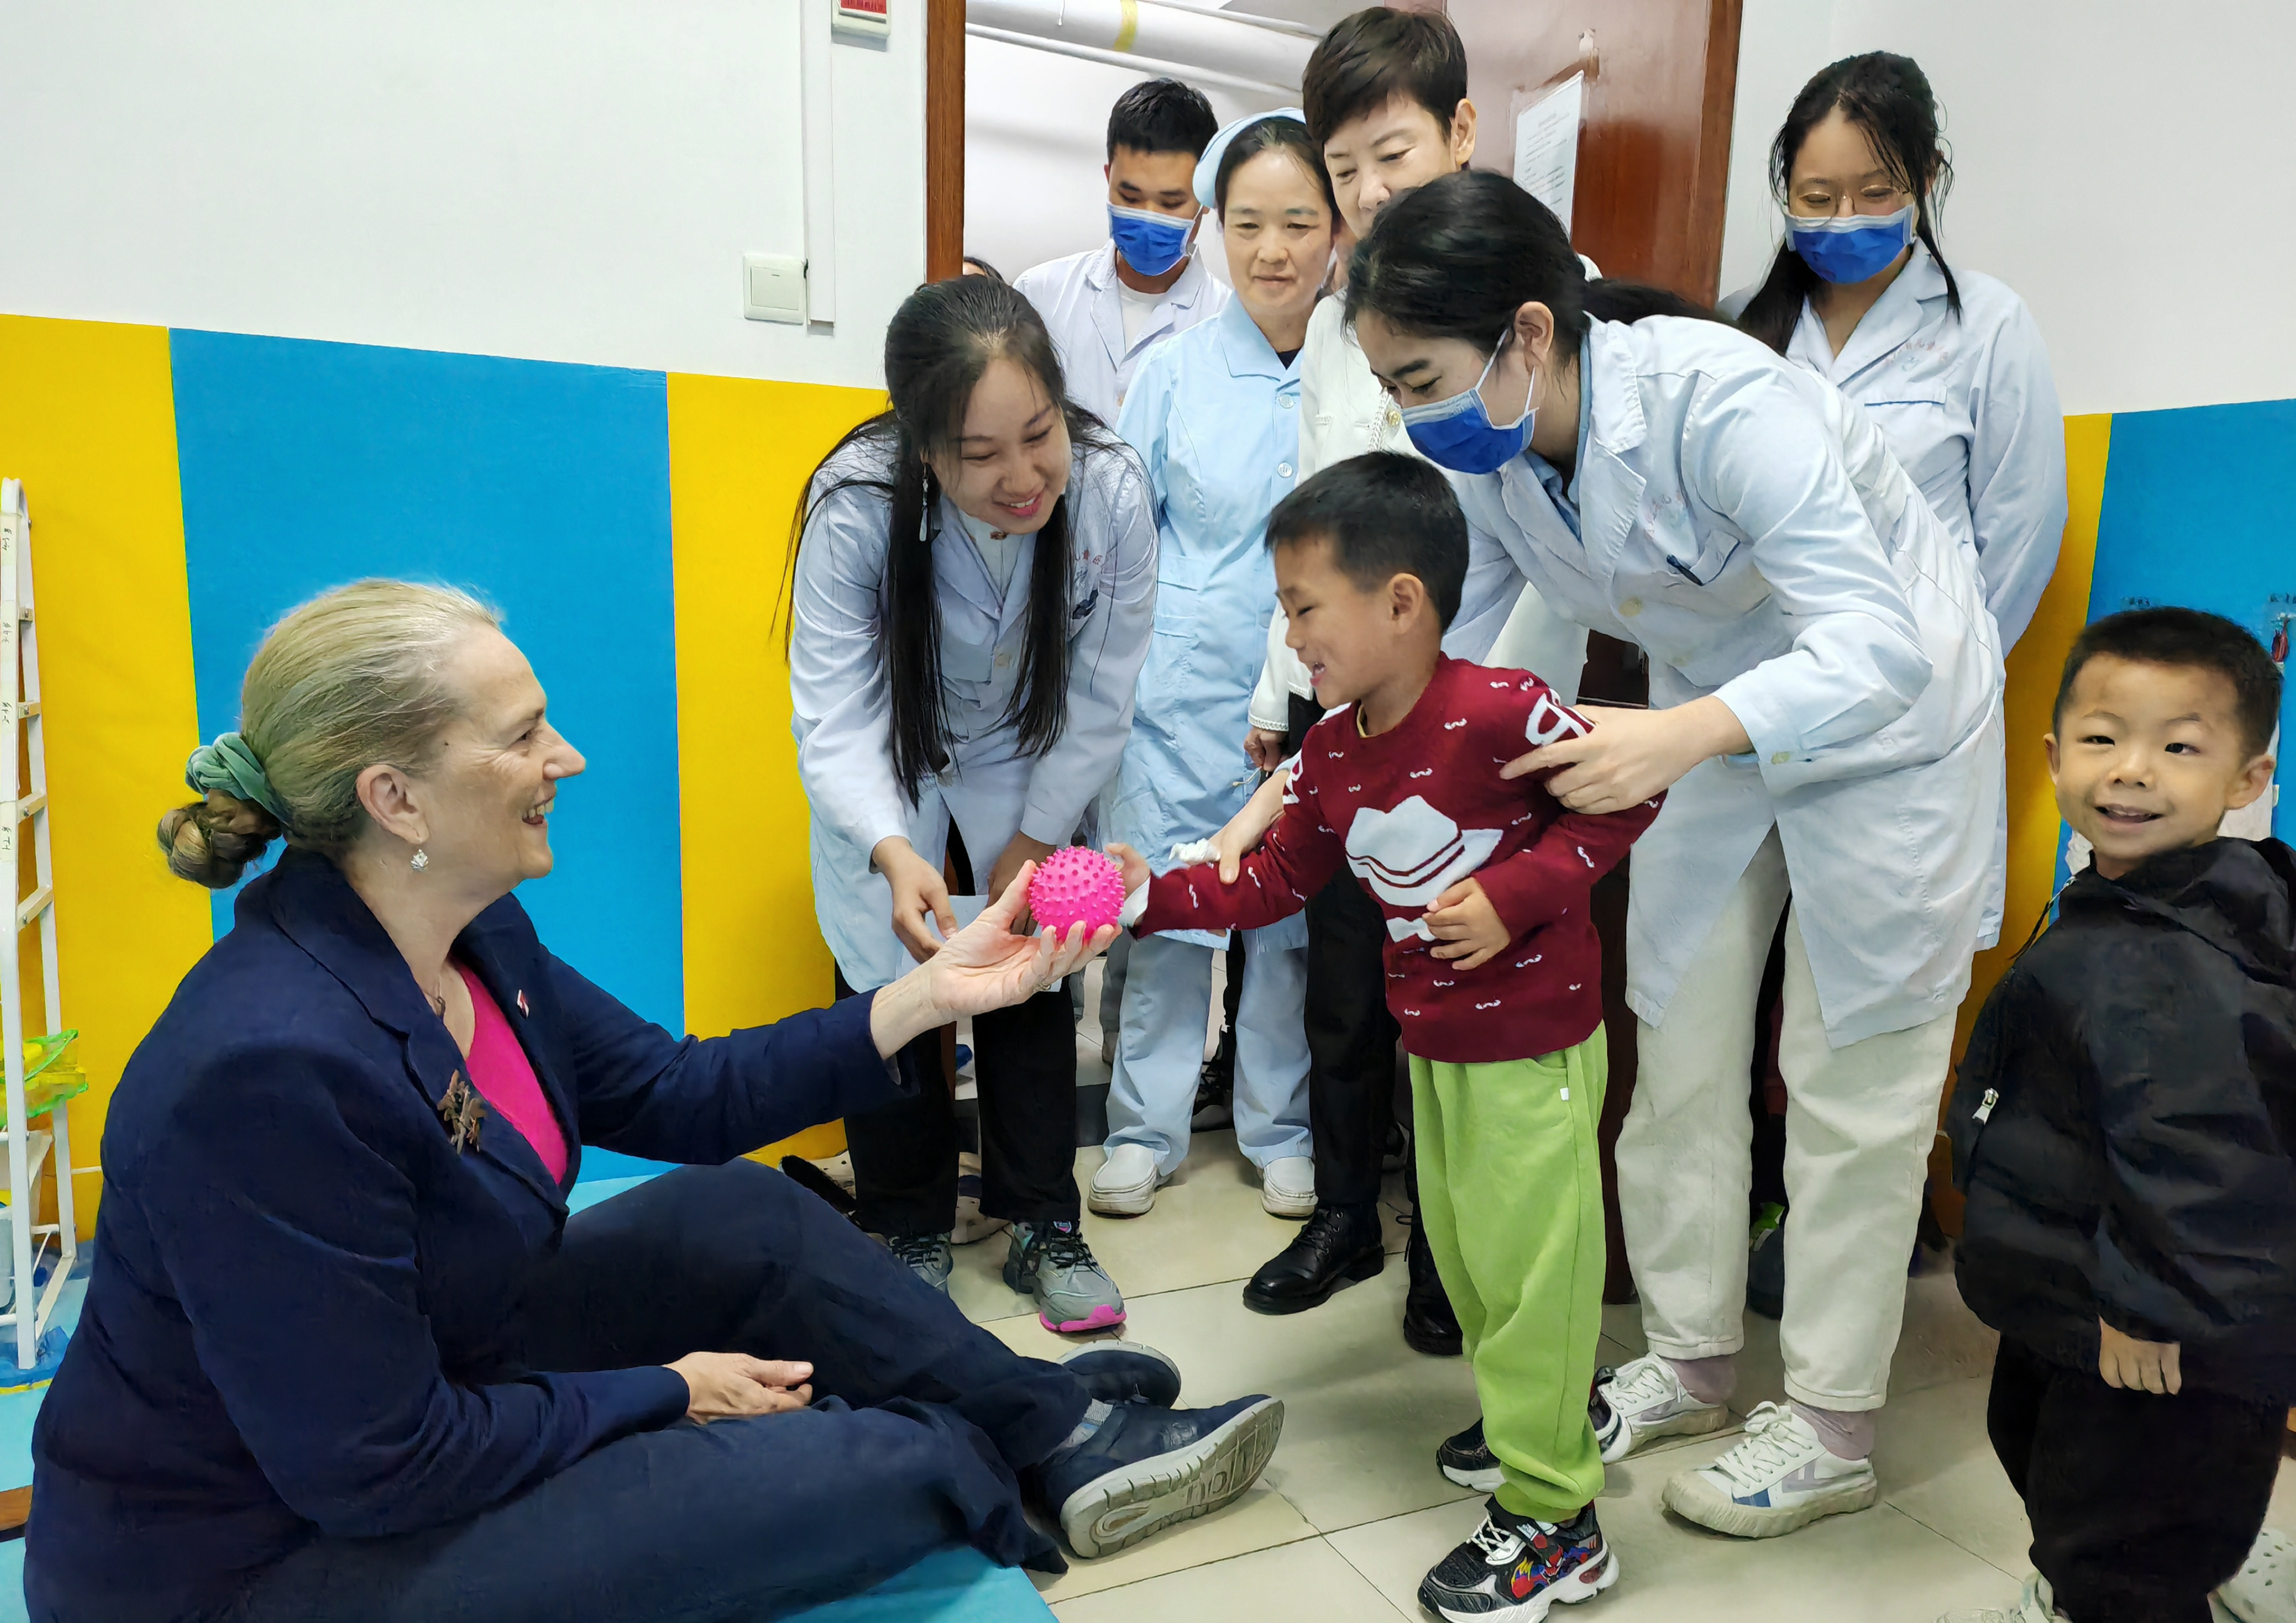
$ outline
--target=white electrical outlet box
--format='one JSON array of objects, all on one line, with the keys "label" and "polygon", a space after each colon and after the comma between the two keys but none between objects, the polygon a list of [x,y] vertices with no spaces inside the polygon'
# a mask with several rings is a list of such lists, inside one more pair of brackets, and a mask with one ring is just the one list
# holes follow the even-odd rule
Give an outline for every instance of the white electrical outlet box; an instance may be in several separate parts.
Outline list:
[{"label": "white electrical outlet box", "polygon": [[742,313],[746,319],[801,324],[807,321],[806,263],[801,257],[788,255],[752,253],[742,256]]},{"label": "white electrical outlet box", "polygon": [[854,39],[883,44],[890,39],[889,0],[832,0],[832,34]]}]

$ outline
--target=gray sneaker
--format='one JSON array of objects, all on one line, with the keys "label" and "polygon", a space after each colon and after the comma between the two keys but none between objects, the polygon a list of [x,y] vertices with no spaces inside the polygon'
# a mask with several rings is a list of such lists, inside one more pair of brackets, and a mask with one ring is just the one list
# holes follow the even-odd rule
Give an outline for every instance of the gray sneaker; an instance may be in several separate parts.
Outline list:
[{"label": "gray sneaker", "polygon": [[1016,1222],[1012,1225],[1010,1248],[1003,1270],[1004,1283],[1013,1291],[1032,1294],[1045,1327],[1061,1333],[1108,1329],[1123,1323],[1126,1316],[1121,1294],[1085,1243],[1078,1223],[1066,1222],[1035,1225]]},{"label": "gray sneaker", "polygon": [[945,1233],[932,1234],[887,1236],[885,1242],[894,1258],[906,1266],[929,1286],[946,1295],[953,1268],[952,1234]]}]

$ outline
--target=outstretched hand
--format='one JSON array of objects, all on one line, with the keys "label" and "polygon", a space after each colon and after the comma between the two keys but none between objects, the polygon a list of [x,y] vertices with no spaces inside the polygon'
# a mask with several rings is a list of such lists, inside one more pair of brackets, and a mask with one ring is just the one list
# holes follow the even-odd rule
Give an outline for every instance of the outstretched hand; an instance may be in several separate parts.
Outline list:
[{"label": "outstretched hand", "polygon": [[1027,907],[1029,884],[1037,868],[1034,861],[1024,861],[1005,890],[972,923],[950,937],[922,967],[933,1004],[949,1017],[976,1015],[1018,1004],[1051,988],[1079,969],[1116,938],[1113,925],[1091,933],[1079,922],[1063,939],[1048,929],[1032,936],[1013,933]]},{"label": "outstretched hand", "polygon": [[871,1034],[880,1054],[890,1057],[915,1037],[964,1015],[975,1015],[1017,1004],[1052,988],[1108,946],[1118,931],[1111,925],[1090,934],[1078,923],[1063,939],[1048,930],[1033,936],[1013,932],[1026,909],[1028,888],[1037,865],[1025,861],[1009,886],[972,924],[947,938],[922,963],[874,995],[870,1008]]},{"label": "outstretched hand", "polygon": [[1125,894],[1128,898],[1142,886],[1149,883],[1152,876],[1152,871],[1146,860],[1137,850],[1123,843],[1111,843],[1105,848],[1106,853],[1119,862],[1122,873],[1122,883]]}]

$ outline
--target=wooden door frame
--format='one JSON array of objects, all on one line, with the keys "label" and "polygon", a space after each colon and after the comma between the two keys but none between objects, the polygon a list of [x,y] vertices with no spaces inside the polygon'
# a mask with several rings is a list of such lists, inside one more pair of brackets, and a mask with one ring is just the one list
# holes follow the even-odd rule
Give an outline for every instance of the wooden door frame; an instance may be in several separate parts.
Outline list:
[{"label": "wooden door frame", "polygon": [[924,0],[926,63],[925,127],[926,131],[925,269],[927,281],[946,280],[962,275],[964,242],[965,66],[966,62],[965,0]]}]

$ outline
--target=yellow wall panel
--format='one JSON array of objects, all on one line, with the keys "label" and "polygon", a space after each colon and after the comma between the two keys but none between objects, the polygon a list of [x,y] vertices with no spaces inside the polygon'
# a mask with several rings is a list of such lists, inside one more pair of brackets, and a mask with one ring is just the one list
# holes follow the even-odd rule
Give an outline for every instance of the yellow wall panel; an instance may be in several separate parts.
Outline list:
[{"label": "yellow wall panel", "polygon": [[[127,1058],[211,939],[207,893],[168,875],[152,833],[161,810],[184,798],[183,763],[198,738],[168,332],[162,328],[0,316],[0,474],[22,480],[32,522],[65,1021],[84,1031],[80,1051],[92,1086],[71,1108],[75,1160],[93,1174],[105,1107]],[[76,1179],[82,1232],[92,1223],[98,1176]],[[28,1012],[28,1031],[40,1025],[37,1003]]]},{"label": "yellow wall panel", "polygon": [[[2008,865],[2001,943],[1974,960],[1972,988],[1958,1013],[1955,1058],[1956,1064],[1983,1001],[2026,941],[2052,897],[2061,829],[2043,746],[2064,660],[2087,620],[2111,434],[2110,414],[2067,418],[2069,515],[2054,573],[2031,622],[2006,660],[2005,711]],[[1960,1199],[1950,1187],[1950,1160],[1940,1138],[1931,1161],[1938,1209],[1948,1230],[1958,1234]]]},{"label": "yellow wall panel", "polygon": [[[876,391],[672,373],[668,380],[677,672],[685,1012],[689,1031],[703,1037],[765,1022],[831,1000],[832,963],[816,924],[808,851],[808,809],[797,776],[786,664],[776,619],[794,505],[817,462],[849,427],[884,407]],[[842,1128],[832,1124],[756,1154],[769,1162],[785,1152],[824,1157],[843,1148]]]}]

